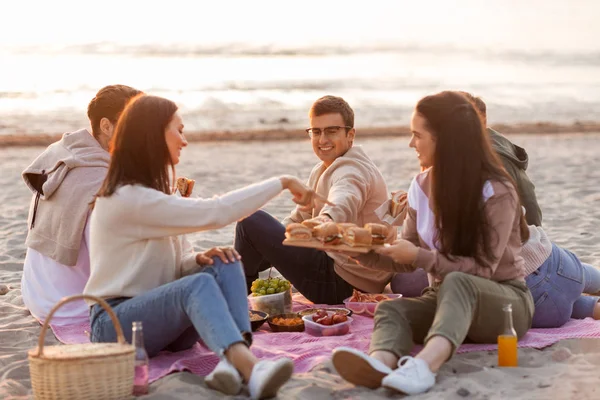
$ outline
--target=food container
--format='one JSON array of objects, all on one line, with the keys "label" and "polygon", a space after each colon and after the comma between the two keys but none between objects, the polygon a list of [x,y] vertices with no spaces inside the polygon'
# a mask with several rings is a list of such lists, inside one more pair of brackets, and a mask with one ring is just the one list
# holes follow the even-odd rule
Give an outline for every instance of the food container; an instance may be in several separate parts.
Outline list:
[{"label": "food container", "polygon": [[300,324],[290,325],[282,325],[274,323],[275,318],[300,318],[299,314],[295,313],[285,313],[283,314],[275,315],[268,318],[268,323],[271,328],[272,332],[303,332],[305,329],[305,324],[301,319]]},{"label": "food container", "polygon": [[[382,302],[349,302],[350,298],[346,298],[344,302],[345,307],[357,314],[361,314],[369,316],[374,316],[377,305]],[[383,294],[390,299],[396,299],[402,297],[402,294]]]},{"label": "food container", "polygon": [[272,316],[279,314],[290,313],[292,312],[292,301],[291,288],[284,292],[274,294],[259,296],[249,295],[248,297],[251,309],[264,312]]},{"label": "food container", "polygon": [[324,307],[322,308],[310,308],[304,309],[298,312],[299,316],[311,315],[315,313],[320,310],[330,311],[339,314],[349,316],[350,316],[354,313],[349,309],[340,307]]},{"label": "food container", "polygon": [[[351,317],[348,317],[347,321],[333,325],[324,325],[317,323],[312,320],[312,315],[307,315],[302,318],[304,322],[305,330],[308,333],[314,336],[336,336],[343,335],[347,334],[350,330],[350,326],[353,320]],[[330,316],[335,314],[334,313],[329,311],[326,313]]]},{"label": "food container", "polygon": [[259,329],[269,317],[267,313],[260,311],[253,310],[249,310],[249,314],[251,314],[255,316],[260,316],[261,318],[262,319],[251,320],[251,325],[252,331],[255,331]]}]

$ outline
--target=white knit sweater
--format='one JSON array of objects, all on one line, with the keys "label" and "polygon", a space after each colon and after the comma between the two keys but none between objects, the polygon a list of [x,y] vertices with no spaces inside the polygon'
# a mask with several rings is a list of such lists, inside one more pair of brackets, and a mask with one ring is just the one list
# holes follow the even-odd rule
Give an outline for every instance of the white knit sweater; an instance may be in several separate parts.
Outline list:
[{"label": "white knit sweater", "polygon": [[542,228],[531,225],[529,226],[530,238],[522,247],[521,255],[524,260],[525,274],[527,276],[534,272],[548,259],[552,251],[552,244],[551,242]]},{"label": "white knit sweater", "polygon": [[167,195],[159,191],[138,185],[126,185],[119,188],[112,196],[98,198],[91,216],[90,237],[90,277],[83,293],[105,298],[118,297],[132,297],[175,280],[193,271],[196,264],[193,248],[182,235],[199,231],[217,229],[250,215],[282,191],[280,179],[273,178],[211,199],[195,198],[185,198],[173,195]]}]

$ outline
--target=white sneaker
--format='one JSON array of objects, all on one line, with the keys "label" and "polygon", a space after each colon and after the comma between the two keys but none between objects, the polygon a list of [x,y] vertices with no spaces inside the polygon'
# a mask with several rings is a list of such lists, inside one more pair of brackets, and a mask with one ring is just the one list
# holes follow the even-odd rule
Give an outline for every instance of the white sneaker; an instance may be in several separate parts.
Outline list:
[{"label": "white sneaker", "polygon": [[221,359],[221,360],[210,374],[206,376],[205,381],[208,387],[228,395],[236,395],[241,391],[242,385],[242,378],[237,370],[225,359]]},{"label": "white sneaker", "polygon": [[248,388],[252,399],[258,400],[273,397],[277,394],[279,388],[285,384],[289,380],[293,373],[294,366],[293,361],[285,357],[275,361],[265,360],[258,362],[253,369],[248,384]]},{"label": "white sneaker", "polygon": [[410,395],[424,393],[435,385],[436,374],[431,371],[428,364],[424,360],[415,358],[408,356],[403,356],[398,363],[399,368],[394,371],[382,380],[382,386]]},{"label": "white sneaker", "polygon": [[388,367],[378,360],[352,348],[346,347],[338,347],[333,351],[332,361],[335,368],[342,378],[351,383],[373,389],[380,388],[383,378],[392,373],[392,369]]}]

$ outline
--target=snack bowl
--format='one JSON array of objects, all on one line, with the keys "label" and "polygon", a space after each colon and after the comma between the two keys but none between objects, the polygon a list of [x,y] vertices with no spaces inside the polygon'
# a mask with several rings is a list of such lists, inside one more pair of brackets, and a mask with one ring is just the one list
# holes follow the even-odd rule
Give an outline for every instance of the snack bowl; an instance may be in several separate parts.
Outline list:
[{"label": "snack bowl", "polygon": [[256,317],[260,317],[260,319],[251,320],[253,319],[251,317],[250,319],[251,323],[251,327],[253,332],[259,329],[265,322],[269,318],[269,314],[266,313],[261,311],[253,310],[249,310],[249,316],[253,315]]},{"label": "snack bowl", "polygon": [[[312,315],[306,315],[302,317],[305,327],[305,331],[310,334],[314,336],[338,336],[347,334],[350,330],[350,326],[353,320],[351,317],[347,317],[347,321],[331,325],[323,325],[319,323],[313,321]],[[334,315],[334,312],[327,311],[328,316]]]},{"label": "snack bowl", "polygon": [[[268,317],[267,321],[273,332],[302,332],[305,330],[305,326],[304,322],[297,313],[285,313]],[[293,318],[298,319],[300,323],[297,323],[292,325],[280,324],[275,321],[282,319],[288,320]]]},{"label": "snack bowl", "polygon": [[311,315],[315,313],[320,310],[330,311],[338,314],[345,315],[348,317],[352,315],[353,314],[352,310],[346,308],[338,307],[323,307],[321,308],[308,308],[300,311],[297,313],[301,316]]},{"label": "snack bowl", "polygon": [[[358,314],[362,314],[370,316],[374,316],[377,305],[382,302],[350,302],[350,297],[343,301],[345,307],[352,311],[354,313]],[[402,294],[387,294],[386,292],[385,296],[388,297],[388,300],[396,299],[402,297]]]},{"label": "snack bowl", "polygon": [[291,288],[283,292],[259,296],[249,295],[248,297],[251,309],[264,312],[272,316],[292,312],[292,299]]}]

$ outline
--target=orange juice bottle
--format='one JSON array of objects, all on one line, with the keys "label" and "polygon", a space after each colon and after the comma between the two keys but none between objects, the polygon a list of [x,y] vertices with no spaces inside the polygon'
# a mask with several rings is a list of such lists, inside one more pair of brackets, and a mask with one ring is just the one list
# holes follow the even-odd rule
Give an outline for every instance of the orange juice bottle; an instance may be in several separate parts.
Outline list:
[{"label": "orange juice bottle", "polygon": [[503,367],[514,367],[518,366],[517,335],[513,326],[512,311],[512,305],[510,304],[503,305],[504,323],[504,328],[502,333],[498,337],[498,366]]}]

